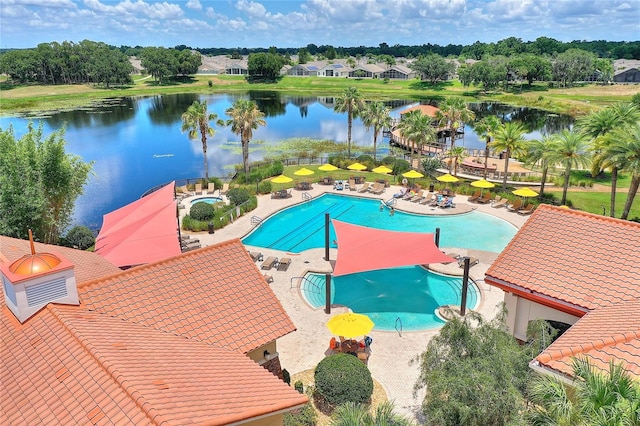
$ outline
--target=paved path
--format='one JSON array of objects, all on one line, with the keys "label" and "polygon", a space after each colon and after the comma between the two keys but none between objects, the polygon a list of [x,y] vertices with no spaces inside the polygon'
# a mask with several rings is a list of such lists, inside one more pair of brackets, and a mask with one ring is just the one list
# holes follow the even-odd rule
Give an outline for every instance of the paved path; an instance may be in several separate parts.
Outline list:
[{"label": "paved path", "polygon": [[[278,349],[282,366],[292,374],[314,368],[324,357],[332,336],[325,325],[329,317],[322,309],[314,309],[304,302],[297,287],[298,281],[295,277],[302,277],[307,271],[322,272],[331,272],[332,264],[323,259],[325,249],[312,249],[299,254],[295,254],[248,246],[253,251],[261,251],[265,256],[289,257],[293,259],[288,271],[270,271],[274,281],[271,286],[296,326],[298,331],[278,339]],[[381,383],[394,403],[397,412],[420,421],[419,411],[423,393],[413,396],[413,387],[419,375],[419,366],[411,361],[425,349],[430,338],[439,332],[437,330],[404,333],[373,331],[369,334],[373,339],[372,352],[368,365],[375,379]],[[269,195],[260,196],[257,209],[238,219],[232,224],[212,234],[202,233],[196,234],[203,244],[208,245],[234,238],[243,238],[252,228],[250,217],[255,215],[264,219],[284,207],[302,202],[302,192],[294,190],[292,199],[271,199]],[[475,280],[482,293],[482,300],[478,311],[487,318],[493,318],[497,306],[503,299],[502,291],[483,284],[484,273],[498,254],[484,251],[462,249],[454,247],[442,247],[444,251],[477,257],[481,262],[470,270],[471,278]],[[528,218],[508,211],[504,208],[494,209],[487,205],[469,204],[466,196],[456,196],[456,208],[441,209],[401,200],[396,205],[397,209],[416,213],[446,215],[463,213],[473,210],[484,211],[507,220],[519,228]],[[379,196],[358,193],[354,191],[344,191],[350,195],[373,197],[386,200],[401,189],[397,186],[392,186]],[[433,265],[433,269],[447,273],[461,275],[462,271],[455,262],[448,265]],[[331,187],[315,185],[314,189],[306,192],[315,197],[325,192],[334,192]],[[335,260],[337,249],[330,249],[330,258]],[[332,313],[343,312],[344,308],[333,309]],[[187,206],[194,196],[183,201]]]}]

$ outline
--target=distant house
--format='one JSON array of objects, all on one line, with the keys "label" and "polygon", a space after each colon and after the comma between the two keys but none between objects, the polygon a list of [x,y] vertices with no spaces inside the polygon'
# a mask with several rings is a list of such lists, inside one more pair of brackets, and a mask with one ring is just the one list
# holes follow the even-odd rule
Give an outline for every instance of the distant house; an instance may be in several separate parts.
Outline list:
[{"label": "distant house", "polygon": [[293,66],[287,71],[287,75],[291,76],[312,77],[318,76],[318,72],[324,67],[326,66],[327,62],[325,61],[316,61],[303,64],[298,64]]},{"label": "distant house", "polygon": [[523,341],[527,339],[527,327],[533,319],[546,319],[555,327],[567,331],[533,361],[532,366],[542,370],[571,375],[571,357],[584,356],[600,368],[606,369],[610,361],[624,364],[633,375],[640,378],[640,316],[636,314],[640,301],[640,274],[637,269],[640,250],[640,224],[632,222],[541,204],[486,272],[485,283],[502,289],[505,293],[504,300],[508,311],[507,325],[515,337]]},{"label": "distant house", "polygon": [[248,64],[247,60],[240,60],[238,61],[233,63],[225,67],[225,73],[229,75],[248,75]]},{"label": "distant house", "polygon": [[335,63],[328,63],[322,67],[318,71],[317,76],[322,77],[348,77],[352,69],[344,63],[337,62]]},{"label": "distant house", "polygon": [[244,424],[256,426],[282,424],[283,413],[302,406],[308,399],[280,380],[281,372],[276,340],[296,329],[290,318],[239,240],[232,240],[156,262],[122,271],[94,253],[36,243],[32,252],[28,241],[0,236],[0,269],[4,296],[0,301],[0,327],[2,339],[0,379],[3,385],[0,401],[3,424]]},{"label": "distant house", "polygon": [[617,83],[640,83],[640,60],[629,60],[621,59],[614,61],[614,72],[613,81]]},{"label": "distant house", "polygon": [[204,55],[201,56],[202,61],[200,66],[199,66],[197,74],[206,74],[217,75],[226,73],[224,64],[221,64],[216,58]]},{"label": "distant house", "polygon": [[129,57],[129,61],[132,66],[134,71],[131,74],[138,75],[142,74],[145,69],[144,68],[141,64],[141,60],[137,58],[133,57]]},{"label": "distant house", "polygon": [[364,64],[358,65],[349,72],[349,78],[366,78],[370,79],[375,78],[379,78],[380,74],[387,70],[383,66],[375,64]]},{"label": "distant house", "polygon": [[383,78],[381,79],[388,78],[394,80],[403,80],[415,78],[417,74],[415,71],[403,65],[394,65],[379,74],[378,78]]}]

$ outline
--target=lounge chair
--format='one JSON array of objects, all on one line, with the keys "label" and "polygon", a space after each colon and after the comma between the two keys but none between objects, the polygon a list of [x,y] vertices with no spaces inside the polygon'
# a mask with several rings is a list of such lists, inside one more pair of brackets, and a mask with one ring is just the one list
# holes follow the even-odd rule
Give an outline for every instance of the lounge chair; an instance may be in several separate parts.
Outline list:
[{"label": "lounge chair", "polygon": [[476,203],[486,204],[491,202],[492,198],[492,196],[490,192],[487,193],[487,194],[483,196],[476,199]]},{"label": "lounge chair", "polygon": [[[471,267],[479,263],[479,259],[475,257],[469,257],[469,266]],[[460,268],[464,268],[465,258],[466,257],[462,256],[458,258],[458,265]]]},{"label": "lounge chair", "polygon": [[526,207],[521,209],[517,211],[518,214],[523,215],[527,215],[531,214],[534,210],[534,205],[533,203],[529,203]]},{"label": "lounge chair", "polygon": [[339,180],[335,182],[334,187],[335,190],[343,190],[344,188],[344,182],[341,180]]},{"label": "lounge chair", "polygon": [[497,196],[495,201],[491,206],[491,207],[496,208],[504,207],[509,203],[509,199],[508,198],[504,198],[498,199],[499,196]]},{"label": "lounge chair", "polygon": [[355,191],[357,190],[356,183],[355,179],[349,179],[349,187],[350,191]]},{"label": "lounge chair", "polygon": [[432,199],[433,193],[430,192],[422,198],[418,203],[422,205],[425,205],[430,203]]},{"label": "lounge chair", "polygon": [[370,192],[377,195],[381,194],[385,191],[385,187],[383,183],[377,183],[373,185],[377,187],[373,189]]},{"label": "lounge chair", "polygon": [[209,181],[207,189],[207,194],[213,194],[215,191],[215,183]]},{"label": "lounge chair", "polygon": [[438,207],[443,208],[453,207],[453,200],[452,198],[444,197],[447,198],[437,203],[437,205]]},{"label": "lounge chair", "polygon": [[203,190],[202,188],[202,184],[195,184],[195,195],[202,195]]},{"label": "lounge chair", "polygon": [[251,251],[249,252],[250,256],[254,262],[261,261],[263,260],[263,254],[260,252]]},{"label": "lounge chair", "polygon": [[225,195],[229,189],[229,184],[228,182],[224,182],[222,187],[219,192],[219,195]]},{"label": "lounge chair", "polygon": [[424,196],[424,190],[420,190],[418,193],[408,200],[411,202],[417,202],[421,200]]},{"label": "lounge chair", "polygon": [[365,182],[362,187],[358,190],[358,193],[363,193],[367,192],[370,188],[371,187],[371,183],[367,182]]},{"label": "lounge chair", "polygon": [[481,191],[479,190],[477,190],[473,195],[469,196],[467,201],[470,202],[474,202],[479,198],[481,197]]},{"label": "lounge chair", "polygon": [[291,262],[291,259],[286,257],[285,258],[281,258],[279,262],[278,261],[277,270],[280,271],[286,271],[288,268]]},{"label": "lounge chair", "polygon": [[263,270],[269,270],[273,267],[277,265],[278,261],[278,258],[273,256],[268,256],[264,261],[261,266],[262,271]]},{"label": "lounge chair", "polygon": [[511,211],[516,212],[522,208],[522,200],[520,199],[516,199],[516,200],[514,203],[506,205],[507,209],[507,210]]}]

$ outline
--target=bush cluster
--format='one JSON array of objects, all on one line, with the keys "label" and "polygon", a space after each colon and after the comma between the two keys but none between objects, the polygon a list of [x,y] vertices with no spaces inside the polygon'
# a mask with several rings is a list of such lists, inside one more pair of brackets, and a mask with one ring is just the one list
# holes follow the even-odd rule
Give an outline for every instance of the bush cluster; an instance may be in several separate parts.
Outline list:
[{"label": "bush cluster", "polygon": [[226,195],[229,200],[231,204],[237,206],[249,200],[251,194],[247,188],[233,188],[228,191]]},{"label": "bush cluster", "polygon": [[357,357],[349,354],[340,353],[324,358],[317,366],[314,374],[315,388],[319,395],[328,403],[333,406],[337,406],[346,402],[365,403],[369,401],[373,392],[373,382],[370,371]]},{"label": "bush cluster", "polygon": [[75,247],[81,250],[85,250],[94,245],[95,243],[95,238],[93,232],[88,228],[84,226],[74,226],[66,235],[61,242],[64,245],[71,247]]},{"label": "bush cluster", "polygon": [[194,219],[200,221],[210,221],[214,217],[214,213],[215,209],[211,204],[203,202],[197,202],[191,206],[190,211],[190,216]]},{"label": "bush cluster", "polygon": [[317,421],[317,415],[310,401],[303,407],[299,409],[288,412],[284,414],[283,423],[284,426],[312,426],[316,425]]}]

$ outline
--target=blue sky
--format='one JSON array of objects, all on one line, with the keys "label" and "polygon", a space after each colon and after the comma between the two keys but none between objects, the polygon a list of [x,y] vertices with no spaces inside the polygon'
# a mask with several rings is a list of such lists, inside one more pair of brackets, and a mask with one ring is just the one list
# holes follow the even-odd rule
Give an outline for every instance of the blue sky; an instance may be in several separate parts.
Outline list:
[{"label": "blue sky", "polygon": [[470,44],[476,41],[493,42],[512,36],[529,41],[545,35],[561,41],[583,40],[640,41],[640,1],[636,0],[291,0],[285,1],[169,0],[0,0],[0,48],[34,47],[41,42],[94,40],[116,45],[172,47],[181,44],[193,47],[302,47],[308,44],[342,46],[377,46],[381,43],[410,45],[433,44]]}]

